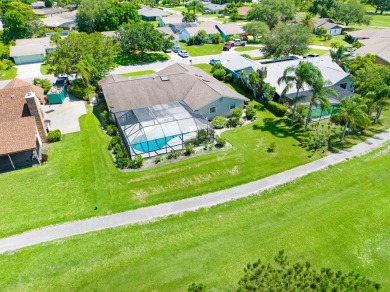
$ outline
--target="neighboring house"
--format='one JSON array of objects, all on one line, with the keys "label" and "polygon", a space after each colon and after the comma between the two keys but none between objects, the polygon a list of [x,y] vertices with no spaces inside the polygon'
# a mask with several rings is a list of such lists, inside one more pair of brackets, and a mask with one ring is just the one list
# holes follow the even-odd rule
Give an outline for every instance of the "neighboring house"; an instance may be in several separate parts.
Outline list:
[{"label": "neighboring house", "polygon": [[116,35],[116,31],[104,31],[102,32],[101,32],[104,36],[113,37],[117,36]]},{"label": "neighboring house", "polygon": [[210,3],[205,5],[204,6],[205,11],[209,11],[214,13],[218,13],[226,8],[226,4],[221,4],[223,5]]},{"label": "neighboring house", "polygon": [[328,18],[321,18],[319,19],[315,19],[315,22],[316,24],[314,29],[314,33],[317,33],[319,28],[321,27],[325,28],[327,32],[326,34],[334,36],[337,35],[341,35],[343,30],[349,28],[348,26],[345,26],[339,23],[336,23],[332,20]]},{"label": "neighboring house", "polygon": [[36,15],[41,16],[46,16],[46,17],[55,15],[56,14],[60,14],[64,12],[66,12],[69,10],[59,7],[53,7],[51,8],[47,8],[33,9],[33,11]]},{"label": "neighboring house", "polygon": [[33,9],[39,9],[46,8],[45,5],[44,1],[37,1],[35,2],[30,4],[30,7]]},{"label": "neighboring house", "polygon": [[[47,134],[44,123],[43,117],[43,113],[39,107],[39,102],[37,95],[34,91],[37,87],[18,79],[14,79],[2,89],[0,89],[0,171],[7,171],[19,168],[31,166],[35,163],[40,162],[42,150],[42,143],[47,141]],[[43,89],[38,93],[43,95]]]},{"label": "neighboring house", "polygon": [[71,30],[76,28],[76,22],[75,20],[77,11],[75,9],[75,11],[60,13],[62,14],[57,14],[53,16],[49,16],[45,18],[41,18],[41,20],[45,25],[47,27],[52,29],[57,28],[62,28],[66,30]]},{"label": "neighboring house", "polygon": [[99,84],[106,100],[111,115],[115,121],[128,152],[131,157],[138,154],[148,157],[165,153],[171,149],[182,149],[186,140],[196,137],[196,131],[203,130],[208,132],[213,128],[207,121],[218,115],[229,116],[230,110],[236,107],[243,108],[245,102],[249,100],[197,67],[176,63],[160,71],[156,75],[133,78],[112,75],[100,81]]},{"label": "neighboring house", "polygon": [[228,37],[232,37],[236,35],[240,36],[240,37],[245,33],[244,29],[240,26],[236,24],[231,23],[227,23],[225,24],[216,24],[216,27],[217,29],[220,33],[223,39],[227,39]]},{"label": "neighboring house", "polygon": [[170,38],[168,37],[173,36],[175,41],[178,41],[179,39],[178,35],[174,33],[171,27],[167,26],[168,27],[159,27],[155,28],[160,32],[163,33],[165,38]]},{"label": "neighboring house", "polygon": [[240,17],[245,19],[246,18],[248,13],[251,8],[252,7],[245,6],[241,6],[243,7],[239,7],[238,10],[238,14]]},{"label": "neighboring house", "polygon": [[362,47],[356,50],[356,55],[364,56],[369,53],[376,56],[376,63],[384,65],[390,65],[390,29],[376,30],[362,30],[348,33],[357,40],[359,40],[363,45]]},{"label": "neighboring house", "polygon": [[138,14],[141,18],[142,20],[147,21],[156,21],[157,19],[157,17],[165,17],[171,15],[165,11],[156,8],[152,8],[148,6],[144,6],[144,7],[138,10]]},{"label": "neighboring house", "polygon": [[[281,97],[286,86],[283,82],[280,86],[277,81],[282,76],[285,69],[291,66],[295,66],[299,64],[299,62],[309,62],[316,66],[321,72],[325,80],[330,82],[332,87],[339,95],[338,100],[330,96],[331,105],[338,105],[340,99],[353,95],[353,85],[350,78],[350,74],[345,72],[337,63],[333,62],[330,56],[325,56],[300,60],[291,60],[273,63],[263,64],[248,59],[240,56],[237,56],[225,64],[224,65],[228,73],[232,74],[234,78],[240,78],[239,72],[244,71],[246,77],[252,70],[260,70],[264,77],[264,82],[268,83],[275,88],[278,96]],[[292,101],[296,95],[296,89],[294,86],[285,93],[285,97]],[[311,89],[305,86],[299,95],[308,97],[312,95]],[[306,101],[302,100],[303,104]]]},{"label": "neighboring house", "polygon": [[211,42],[211,36],[214,34],[219,34],[219,31],[215,28],[216,23],[208,21],[202,23],[198,26],[197,27],[193,27],[185,28],[180,31],[179,38],[181,40],[186,41],[190,38],[197,35],[197,34],[200,30],[204,30],[209,37],[209,42]]},{"label": "neighboring house", "polygon": [[15,46],[10,46],[10,57],[13,58],[16,65],[35,63],[42,62],[44,57],[50,50],[55,47],[50,43],[50,38],[46,37],[41,38],[23,39],[17,39],[15,42]]},{"label": "neighboring house", "polygon": [[170,15],[165,17],[159,16],[158,15],[157,19],[159,22],[159,27],[170,26],[168,25],[182,23],[183,16],[175,13],[175,14]]}]

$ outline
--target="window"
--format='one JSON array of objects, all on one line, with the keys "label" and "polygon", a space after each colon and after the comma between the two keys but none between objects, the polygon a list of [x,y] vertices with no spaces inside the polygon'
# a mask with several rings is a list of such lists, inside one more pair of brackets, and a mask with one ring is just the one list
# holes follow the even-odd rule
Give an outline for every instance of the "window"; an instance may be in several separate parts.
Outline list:
[{"label": "window", "polygon": [[229,104],[229,110],[231,110],[235,108],[236,107],[236,103],[234,102],[230,103]]},{"label": "window", "polygon": [[216,113],[216,107],[212,107],[209,109],[209,113],[212,114],[212,113]]},{"label": "window", "polygon": [[342,83],[344,84],[340,84],[340,87],[344,89],[346,89],[347,85],[347,83]]}]

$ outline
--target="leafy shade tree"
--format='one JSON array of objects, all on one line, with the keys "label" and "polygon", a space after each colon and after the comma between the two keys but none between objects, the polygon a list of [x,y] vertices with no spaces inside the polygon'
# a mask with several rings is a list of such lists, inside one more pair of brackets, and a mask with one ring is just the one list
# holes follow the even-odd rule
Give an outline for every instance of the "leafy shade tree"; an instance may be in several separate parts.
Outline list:
[{"label": "leafy shade tree", "polygon": [[358,95],[357,95],[346,98],[343,99],[340,104],[339,112],[335,114],[332,118],[332,120],[342,123],[344,125],[341,137],[339,142],[343,142],[345,136],[348,128],[350,129],[354,129],[358,126],[364,128],[368,126],[370,122],[369,116],[367,112],[367,106],[363,98]]},{"label": "leafy shade tree", "polygon": [[117,32],[117,38],[120,46],[123,52],[138,51],[140,52],[140,58],[143,59],[146,51],[160,51],[164,47],[169,47],[173,45],[168,46],[166,42],[170,40],[165,39],[163,34],[158,31],[154,28],[153,24],[145,22],[139,22],[141,23],[128,24],[124,24]]},{"label": "leafy shade tree", "polygon": [[257,71],[252,70],[246,77],[246,83],[248,87],[252,90],[253,96],[255,99],[257,95],[257,91],[260,89],[262,82],[262,80],[260,76]]},{"label": "leafy shade tree", "polygon": [[248,33],[248,35],[252,36],[254,41],[256,41],[257,38],[266,34],[269,30],[268,26],[264,22],[258,21],[253,21],[255,22],[250,22],[244,26],[246,33]]},{"label": "leafy shade tree", "polygon": [[61,37],[58,33],[54,33],[56,34],[52,34],[50,37],[50,40],[51,44],[56,45],[59,43],[62,38]]},{"label": "leafy shade tree", "polygon": [[205,30],[199,30],[197,34],[195,36],[195,44],[198,45],[202,45],[208,43],[209,39],[209,37],[206,32]]},{"label": "leafy shade tree", "polygon": [[287,0],[263,0],[259,3],[253,5],[251,9],[248,13],[247,18],[249,20],[264,21],[268,25],[270,29],[273,29],[280,21],[285,22],[291,20],[295,17],[296,9],[293,1]]},{"label": "leafy shade tree", "polygon": [[304,19],[302,20],[302,24],[311,30],[313,30],[315,25],[314,19],[314,15],[312,13],[308,12],[305,15]]},{"label": "leafy shade tree", "polygon": [[275,265],[263,263],[259,260],[253,263],[248,263],[244,269],[244,274],[239,281],[237,292],[250,291],[269,291],[271,286],[273,291],[368,291],[379,291],[380,285],[354,272],[346,273],[339,271],[335,272],[330,269],[323,268],[318,271],[312,268],[310,262],[302,263],[290,263],[284,251],[280,251],[278,255],[274,258]]},{"label": "leafy shade tree", "polygon": [[307,51],[310,43],[311,38],[311,34],[309,30],[304,26],[299,24],[295,25],[289,25],[281,24],[276,27],[272,32],[266,35],[262,39],[263,46],[261,49],[264,55],[269,56],[281,57],[282,56],[287,56],[291,54],[302,55]]},{"label": "leafy shade tree", "polygon": [[368,0],[367,2],[375,8],[375,12],[376,14],[379,10],[382,15],[384,11],[389,10],[390,10],[390,0]]},{"label": "leafy shade tree", "polygon": [[372,100],[372,105],[370,111],[370,112],[374,109],[376,108],[377,110],[375,118],[373,123],[376,124],[378,121],[380,117],[384,107],[390,105],[390,86],[382,86],[378,88],[373,92],[369,92],[366,96]]},{"label": "leafy shade tree", "polygon": [[329,17],[329,13],[332,8],[334,8],[337,2],[337,0],[314,0],[312,3],[312,4],[309,9],[309,13],[310,12],[315,15],[319,15],[322,18]]},{"label": "leafy shade tree", "polygon": [[[377,64],[365,65],[353,72],[353,74],[351,78],[353,82],[355,90],[358,94],[365,95],[369,92],[375,92],[377,88],[384,86],[390,86],[390,67]],[[356,66],[356,63],[353,65]]]},{"label": "leafy shade tree", "polygon": [[[73,32],[67,37],[59,41],[55,50],[50,51],[45,58],[46,62],[49,66],[48,72],[54,74],[59,74],[63,73],[70,74],[77,73],[82,76],[83,81],[88,81],[85,85],[89,84],[96,85],[99,80],[108,75],[109,71],[116,67],[115,61],[116,53],[119,48],[114,42],[112,38],[105,36],[98,32],[90,34]],[[88,74],[81,74],[82,70],[90,73]]]},{"label": "leafy shade tree", "polygon": [[327,30],[323,27],[321,27],[316,30],[318,31],[316,31],[319,36],[324,37],[324,40],[326,40]]},{"label": "leafy shade tree", "polygon": [[79,31],[90,33],[97,31],[104,31],[117,30],[122,23],[135,22],[139,22],[138,10],[140,6],[137,1],[132,1],[120,3],[118,1],[104,0],[81,0],[76,17],[76,21]]},{"label": "leafy shade tree", "polygon": [[342,46],[341,46],[336,50],[330,50],[330,54],[333,61],[339,65],[344,71],[348,71],[349,58],[349,54],[347,52],[346,47]]},{"label": "leafy shade tree", "polygon": [[367,54],[364,56],[358,56],[354,59],[350,61],[349,67],[351,74],[355,75],[355,74],[358,70],[366,68],[368,66],[372,66],[374,63],[377,57],[371,54]]},{"label": "leafy shade tree", "polygon": [[330,108],[330,104],[328,96],[331,95],[337,98],[338,96],[337,92],[330,87],[332,85],[329,81],[324,81],[322,74],[315,82],[312,87],[312,94],[309,98],[309,105],[305,126],[305,130],[307,130],[309,122],[311,118],[311,114],[313,106],[318,107],[319,105],[322,110],[328,109]]},{"label": "leafy shade tree", "polygon": [[292,66],[288,67],[284,70],[283,75],[278,80],[279,85],[283,83],[286,84],[285,88],[283,92],[283,95],[293,87],[295,86],[296,90],[296,95],[293,101],[293,109],[290,124],[292,127],[294,123],[297,104],[300,98],[299,94],[306,84],[311,88],[317,81],[321,74],[318,68],[311,63],[302,61],[296,66]]},{"label": "leafy shade tree", "polygon": [[355,0],[351,0],[347,2],[336,2],[335,7],[329,12],[331,17],[335,20],[345,23],[347,26],[351,23],[368,25],[372,19],[366,15],[366,11],[363,5]]}]

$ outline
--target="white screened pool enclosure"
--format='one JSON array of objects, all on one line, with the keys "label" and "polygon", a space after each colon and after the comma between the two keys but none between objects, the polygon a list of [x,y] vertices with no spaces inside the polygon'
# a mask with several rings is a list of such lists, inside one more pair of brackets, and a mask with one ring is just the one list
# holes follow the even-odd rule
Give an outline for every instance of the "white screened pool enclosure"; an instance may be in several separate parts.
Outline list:
[{"label": "white screened pool enclosure", "polygon": [[193,111],[183,102],[177,101],[171,103],[156,105],[114,113],[114,117],[122,139],[130,157],[132,159],[137,155],[147,158],[168,153],[173,150],[181,150],[185,148],[185,143],[190,140],[200,144],[206,139],[214,141],[214,129],[207,119],[200,114]]}]

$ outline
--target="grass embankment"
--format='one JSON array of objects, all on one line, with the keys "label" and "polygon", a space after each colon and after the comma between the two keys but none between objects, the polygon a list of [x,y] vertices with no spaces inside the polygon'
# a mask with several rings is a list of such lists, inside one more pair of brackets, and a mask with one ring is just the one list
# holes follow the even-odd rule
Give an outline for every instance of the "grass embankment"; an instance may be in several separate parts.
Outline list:
[{"label": "grass embankment", "polygon": [[179,45],[181,50],[186,50],[189,54],[192,57],[210,55],[214,55],[222,53],[223,43],[217,44],[213,44],[195,45],[189,46],[184,42],[180,42]]},{"label": "grass embankment", "polygon": [[[33,290],[37,291],[86,290],[123,290],[146,291],[184,291],[193,282],[204,283],[209,291],[234,291],[245,265],[260,258],[265,262],[271,261],[278,250],[284,249],[291,260],[308,261],[316,268],[328,267],[336,271],[355,271],[381,284],[383,291],[390,291],[390,231],[390,215],[389,208],[390,200],[388,172],[390,165],[390,144],[386,148],[315,173],[263,194],[231,202],[208,209],[184,214],[148,224],[107,230],[74,237],[56,242],[27,248],[15,253],[0,256],[0,281],[4,290],[20,291]],[[259,156],[265,154],[259,151]]]},{"label": "grass embankment", "polygon": [[234,51],[239,52],[252,51],[261,49],[259,47],[251,46],[242,46],[244,47],[240,47],[234,48]]},{"label": "grass embankment", "polygon": [[146,75],[153,74],[157,71],[151,70],[146,70],[142,71],[132,72],[120,74],[119,75],[130,77],[135,76],[141,76]]},{"label": "grass embankment", "polygon": [[[0,199],[2,203],[0,207],[0,237],[51,224],[109,214],[181,199],[235,186],[271,175],[315,160],[324,154],[311,152],[300,147],[298,139],[302,133],[292,133],[282,120],[277,119],[263,108],[257,115],[258,120],[252,124],[226,132],[222,135],[234,147],[228,151],[202,156],[142,171],[122,172],[116,169],[111,156],[107,149],[110,138],[102,131],[100,123],[91,112],[80,118],[81,132],[64,135],[63,141],[51,145],[48,163],[43,166],[15,171],[0,176]],[[272,154],[266,152],[272,142],[276,142],[276,152]]]},{"label": "grass embankment", "polygon": [[309,51],[305,54],[319,54],[317,55],[322,56],[330,52],[329,51],[329,50],[312,49],[309,49]]}]

